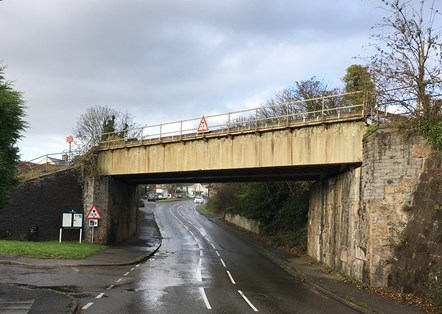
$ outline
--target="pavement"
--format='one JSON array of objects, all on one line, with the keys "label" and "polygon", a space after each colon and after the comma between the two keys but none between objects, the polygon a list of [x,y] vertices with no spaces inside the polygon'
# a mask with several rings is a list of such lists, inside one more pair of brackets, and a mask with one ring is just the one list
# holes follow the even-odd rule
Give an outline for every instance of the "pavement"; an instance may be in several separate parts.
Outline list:
[{"label": "pavement", "polygon": [[[237,234],[243,239],[258,249],[261,253],[284,269],[304,282],[310,284],[315,289],[361,313],[426,313],[415,307],[396,302],[381,295],[357,287],[350,283],[345,282],[335,275],[324,272],[320,267],[311,265],[306,256],[296,257],[271,246],[252,234],[225,223],[222,219],[214,217],[207,217],[213,222],[228,230]],[[0,264],[14,264],[38,267],[100,266],[112,266],[136,264],[145,261],[161,247],[161,236],[155,221],[151,205],[145,208],[146,215],[140,226],[140,232],[136,237],[119,245],[114,246],[83,260],[46,260],[15,257],[0,255]],[[0,313],[47,313],[49,303],[51,313],[78,313],[77,301],[68,295],[56,291],[33,289],[0,283]]]}]

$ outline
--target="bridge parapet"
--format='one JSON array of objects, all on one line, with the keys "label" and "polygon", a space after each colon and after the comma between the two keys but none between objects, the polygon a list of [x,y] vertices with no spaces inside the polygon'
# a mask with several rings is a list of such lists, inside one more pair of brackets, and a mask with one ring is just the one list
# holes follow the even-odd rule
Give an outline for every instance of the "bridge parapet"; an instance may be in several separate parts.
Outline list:
[{"label": "bridge parapet", "polygon": [[[257,132],[266,132],[289,128],[296,128],[327,123],[333,123],[352,120],[360,120],[365,117],[366,109],[364,104],[351,104],[346,100],[350,95],[359,94],[363,98],[363,93],[356,92],[290,102],[268,106],[221,114],[206,116],[197,118],[141,127],[127,130],[99,134],[99,150],[103,150],[134,146],[195,140],[196,139],[234,135]],[[203,118],[208,130],[200,131],[200,125]]]}]

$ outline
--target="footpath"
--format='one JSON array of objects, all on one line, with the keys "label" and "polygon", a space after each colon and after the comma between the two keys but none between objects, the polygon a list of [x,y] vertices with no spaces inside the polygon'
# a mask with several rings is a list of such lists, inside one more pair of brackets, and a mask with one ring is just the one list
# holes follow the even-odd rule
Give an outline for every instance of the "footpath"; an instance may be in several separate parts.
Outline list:
[{"label": "footpath", "polygon": [[[276,248],[270,246],[250,233],[226,223],[221,219],[215,217],[207,216],[212,222],[231,232],[236,234],[256,248],[269,259],[319,292],[337,300],[347,305],[351,308],[361,313],[425,313],[418,308],[397,302],[374,293],[356,287],[352,284],[343,281],[335,275],[323,272],[319,267],[310,265],[306,257],[296,257]],[[0,255],[0,264],[11,264],[26,265],[32,267],[56,267],[128,265],[143,262],[153,255],[161,247],[161,235],[155,221],[151,205],[143,209],[146,214],[145,218],[141,224],[139,234],[134,238],[117,246],[112,246],[104,251],[83,260],[48,260],[32,259]],[[76,300],[68,295],[53,291],[47,290],[31,289],[0,283],[0,313],[74,313],[78,311]]]}]

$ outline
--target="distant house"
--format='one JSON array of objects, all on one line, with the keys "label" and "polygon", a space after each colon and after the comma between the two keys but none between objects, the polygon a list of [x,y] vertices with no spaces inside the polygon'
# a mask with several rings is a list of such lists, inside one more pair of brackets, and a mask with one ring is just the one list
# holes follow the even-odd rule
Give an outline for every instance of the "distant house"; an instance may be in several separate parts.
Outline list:
[{"label": "distant house", "polygon": [[69,162],[67,160],[59,159],[47,156],[43,157],[37,164],[41,165],[48,164],[58,166],[69,166]]}]

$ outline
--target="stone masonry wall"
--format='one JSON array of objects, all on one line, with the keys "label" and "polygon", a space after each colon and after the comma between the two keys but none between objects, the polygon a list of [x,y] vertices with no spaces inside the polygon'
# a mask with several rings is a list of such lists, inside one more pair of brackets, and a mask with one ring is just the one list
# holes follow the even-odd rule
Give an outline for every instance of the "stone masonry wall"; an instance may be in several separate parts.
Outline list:
[{"label": "stone masonry wall", "polygon": [[364,137],[363,152],[361,204],[360,212],[368,217],[364,232],[367,236],[366,245],[367,255],[366,276],[364,280],[371,285],[382,286],[388,286],[388,279],[391,269],[391,261],[394,247],[398,245],[401,240],[401,235],[411,216],[408,208],[412,205],[414,195],[419,183],[419,178],[424,169],[425,159],[429,156],[431,149],[421,137],[415,136],[405,137],[398,129],[381,129]]},{"label": "stone masonry wall", "polygon": [[[366,135],[363,142],[363,156],[362,167],[317,183],[312,190],[310,202],[308,233],[308,254],[332,267],[343,271],[373,286],[388,286],[393,281],[390,276],[392,261],[405,258],[402,256],[394,256],[396,248],[402,244],[404,231],[413,214],[409,209],[413,206],[416,192],[420,183],[420,177],[424,170],[425,162],[432,150],[420,136],[404,136],[396,129],[381,129],[373,133]],[[417,233],[411,237],[418,237]]]},{"label": "stone masonry wall", "polygon": [[[11,199],[8,205],[0,210],[0,237],[5,238],[7,233],[10,233],[9,239],[20,240],[27,240],[28,238],[31,224],[39,227],[38,236],[38,240],[47,241],[58,240],[59,236],[59,230],[61,226],[63,212],[73,210],[82,211],[83,207],[82,187],[79,182],[75,170],[67,170],[58,172],[35,179],[24,182],[12,191]],[[79,230],[67,230],[63,232],[63,240],[79,240]]]},{"label": "stone masonry wall", "polygon": [[364,217],[360,217],[358,213],[359,206],[360,192],[359,186],[361,169],[358,168],[341,175],[318,182],[313,186],[310,199],[309,219],[308,228],[308,246],[307,251],[309,255],[326,264],[334,268],[339,269],[357,278],[362,278],[366,257],[364,251],[361,251],[361,243],[365,239],[364,234],[360,232],[361,228],[364,224]]},{"label": "stone masonry wall", "polygon": [[[136,186],[127,184],[116,180],[109,176],[99,176],[85,179],[84,192],[84,212],[86,216],[92,205],[96,206],[102,217],[98,225],[94,230],[94,243],[116,243],[126,239],[132,236],[136,233],[137,221],[137,205]],[[92,241],[92,228],[85,228],[85,241]]]}]

